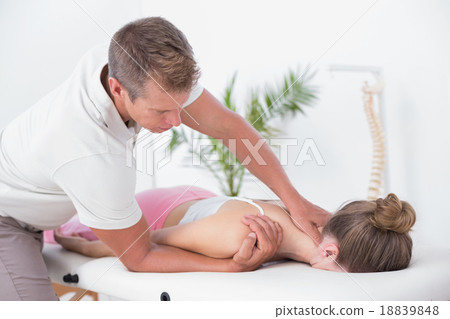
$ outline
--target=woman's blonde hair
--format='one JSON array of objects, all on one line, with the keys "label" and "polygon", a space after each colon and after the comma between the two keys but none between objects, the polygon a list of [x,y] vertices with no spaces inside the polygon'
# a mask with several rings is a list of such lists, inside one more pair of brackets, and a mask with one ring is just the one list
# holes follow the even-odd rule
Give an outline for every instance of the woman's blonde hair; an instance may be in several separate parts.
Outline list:
[{"label": "woman's blonde hair", "polygon": [[373,201],[354,201],[341,208],[329,221],[323,229],[323,235],[331,235],[339,242],[339,253],[336,261],[350,272],[373,272],[398,270],[406,268],[410,263],[412,251],[412,239],[408,233],[415,222],[416,218],[415,211],[409,203],[399,200],[397,196],[391,193],[385,199],[379,198]]}]

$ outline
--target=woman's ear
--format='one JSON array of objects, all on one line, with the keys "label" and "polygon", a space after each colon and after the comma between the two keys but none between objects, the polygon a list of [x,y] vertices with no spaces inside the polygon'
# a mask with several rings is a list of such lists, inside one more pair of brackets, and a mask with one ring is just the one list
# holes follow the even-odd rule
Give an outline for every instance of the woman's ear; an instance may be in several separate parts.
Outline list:
[{"label": "woman's ear", "polygon": [[311,265],[315,268],[326,270],[335,271],[341,271],[339,272],[345,271],[336,261],[338,257],[340,248],[337,240],[329,236],[325,236],[325,237],[319,247],[317,247],[316,253],[315,257],[311,259]]},{"label": "woman's ear", "polygon": [[346,269],[343,268],[343,266],[338,264],[337,260],[339,253],[339,245],[336,243],[329,243],[324,249],[326,256],[326,258],[323,263],[324,267],[323,269],[339,272],[346,272]]},{"label": "woman's ear", "polygon": [[321,250],[320,254],[322,258],[326,258],[330,257],[334,259],[336,259],[339,253],[339,245],[336,239],[332,237],[328,236],[326,236],[323,240],[319,246]]},{"label": "woman's ear", "polygon": [[330,243],[326,245],[327,246],[322,248],[324,248],[324,252],[326,256],[326,257],[330,257],[336,260],[339,253],[339,246],[335,243]]},{"label": "woman's ear", "polygon": [[321,246],[322,246],[321,258],[322,260],[321,265],[321,269],[340,272],[345,271],[337,262],[337,260],[339,253],[339,245],[335,239],[333,238],[327,238],[327,239],[323,241]]}]

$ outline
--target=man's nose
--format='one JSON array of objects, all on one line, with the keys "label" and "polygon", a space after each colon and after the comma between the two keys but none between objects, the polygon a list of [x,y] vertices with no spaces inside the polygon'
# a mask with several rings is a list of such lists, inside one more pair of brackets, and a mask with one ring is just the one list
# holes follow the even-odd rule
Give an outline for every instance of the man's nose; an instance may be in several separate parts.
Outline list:
[{"label": "man's nose", "polygon": [[166,123],[173,126],[178,127],[181,123],[180,112],[181,111],[177,109],[172,112],[171,111],[169,115],[166,119]]}]

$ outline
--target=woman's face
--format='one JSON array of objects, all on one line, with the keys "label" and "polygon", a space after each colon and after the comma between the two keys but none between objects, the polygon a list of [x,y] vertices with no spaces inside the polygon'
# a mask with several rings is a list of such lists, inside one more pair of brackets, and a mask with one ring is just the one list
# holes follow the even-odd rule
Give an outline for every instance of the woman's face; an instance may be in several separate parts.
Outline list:
[{"label": "woman's face", "polygon": [[346,268],[338,264],[336,260],[339,253],[339,244],[335,238],[331,236],[325,235],[322,241],[313,253],[310,263],[313,268],[331,271],[342,272],[346,272]]}]

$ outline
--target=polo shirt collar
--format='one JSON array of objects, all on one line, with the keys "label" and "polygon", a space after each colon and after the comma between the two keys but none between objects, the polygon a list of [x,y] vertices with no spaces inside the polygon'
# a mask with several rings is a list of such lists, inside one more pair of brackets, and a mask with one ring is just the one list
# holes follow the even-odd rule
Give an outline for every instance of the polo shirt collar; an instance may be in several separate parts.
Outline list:
[{"label": "polo shirt collar", "polygon": [[139,133],[141,126],[139,125],[131,118],[128,122],[128,126],[124,123],[118,111],[110,97],[105,90],[101,82],[100,75],[101,77],[101,72],[106,64],[103,64],[95,71],[91,79],[89,87],[91,88],[90,93],[90,97],[96,109],[101,113],[104,123],[113,134],[125,143]]}]

